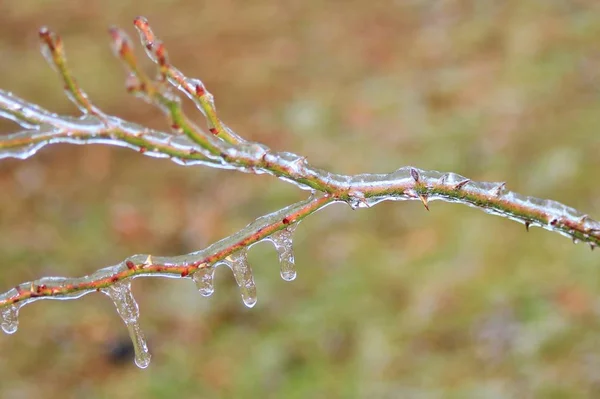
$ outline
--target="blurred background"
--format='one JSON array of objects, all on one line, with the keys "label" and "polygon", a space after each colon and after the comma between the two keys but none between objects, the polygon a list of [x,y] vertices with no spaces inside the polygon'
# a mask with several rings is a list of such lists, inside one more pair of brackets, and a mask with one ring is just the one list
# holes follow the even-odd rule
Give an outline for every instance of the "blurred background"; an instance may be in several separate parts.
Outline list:
[{"label": "blurred background", "polygon": [[[291,284],[280,280],[276,252],[265,243],[249,251],[260,297],[255,309],[244,308],[230,272],[219,268],[214,297],[202,298],[188,280],[140,279],[132,284],[154,360],[146,371],[135,367],[126,330],[108,298],[92,294],[76,301],[36,303],[21,310],[19,331],[14,336],[0,335],[0,398],[264,397],[277,398],[599,397],[600,388],[600,257],[586,246],[537,228],[527,233],[522,225],[458,205],[435,202],[427,213],[420,203],[384,203],[368,210],[353,211],[345,205],[334,205],[302,222],[294,238],[299,278]],[[1,0],[0,5],[0,87],[57,112],[75,115],[74,107],[64,98],[60,81],[38,52],[37,29],[46,24],[63,36],[72,71],[98,106],[106,112],[164,130],[168,124],[156,110],[124,92],[124,70],[109,49],[107,28],[114,23],[134,34],[132,18],[144,14],[167,46],[172,62],[188,75],[202,79],[215,96],[221,118],[245,138],[306,156],[313,165],[342,173],[389,172],[405,165],[459,173],[475,180],[506,181],[510,190],[561,201],[600,219],[600,3],[594,0],[422,1],[150,1],[98,0],[77,1]],[[257,217],[306,197],[306,193],[274,178],[196,167],[186,168],[115,147],[58,145],[47,147],[31,159],[0,161],[0,289],[48,275],[82,276],[138,252],[170,256],[197,250],[239,229]],[[20,129],[2,120],[2,134]],[[201,116],[190,107],[190,113],[204,126]]]}]

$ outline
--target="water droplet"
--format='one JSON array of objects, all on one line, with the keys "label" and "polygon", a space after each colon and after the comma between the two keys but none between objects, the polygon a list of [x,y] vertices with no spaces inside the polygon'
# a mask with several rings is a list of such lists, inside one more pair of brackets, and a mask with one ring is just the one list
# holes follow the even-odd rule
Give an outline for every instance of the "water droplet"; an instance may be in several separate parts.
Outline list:
[{"label": "water droplet", "polygon": [[292,238],[293,234],[297,227],[298,223],[290,225],[285,228],[274,233],[265,240],[272,242],[279,256],[280,268],[280,274],[283,280],[287,281],[291,281],[296,278],[295,259],[294,259]]},{"label": "water droplet", "polygon": [[122,281],[101,290],[101,291],[112,299],[119,314],[126,325],[131,339],[133,343],[135,355],[135,362],[138,367],[145,368],[149,365],[151,358],[144,335],[139,325],[139,307],[132,294],[130,281]]},{"label": "water droplet", "polygon": [[219,263],[225,263],[232,271],[239,287],[243,302],[249,308],[253,307],[257,301],[257,297],[256,288],[251,268],[247,260],[247,251],[243,249],[234,253]]},{"label": "water droplet", "polygon": [[18,317],[20,305],[16,304],[12,304],[8,306],[0,309],[0,326],[6,334],[13,334],[17,331],[18,327]]},{"label": "water droplet", "polygon": [[214,279],[215,267],[211,265],[207,267],[199,269],[191,276],[196,285],[201,295],[206,297],[211,296],[214,292]]}]

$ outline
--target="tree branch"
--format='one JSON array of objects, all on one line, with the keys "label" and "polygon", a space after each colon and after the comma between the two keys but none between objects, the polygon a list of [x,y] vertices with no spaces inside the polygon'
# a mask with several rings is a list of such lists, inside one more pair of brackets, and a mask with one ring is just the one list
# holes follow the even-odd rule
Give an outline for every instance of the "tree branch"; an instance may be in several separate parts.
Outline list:
[{"label": "tree branch", "polygon": [[[57,143],[86,144],[105,144],[126,147],[149,156],[167,158],[181,165],[201,165],[258,174],[269,174],[313,192],[313,197],[257,219],[241,231],[200,251],[176,257],[155,257],[148,255],[135,255],[114,266],[108,267],[81,278],[49,277],[21,284],[0,296],[0,324],[6,333],[16,332],[19,307],[41,299],[73,299],[95,291],[104,292],[113,300],[133,339],[136,351],[136,362],[141,368],[148,365],[149,355],[137,321],[138,309],[130,291],[130,282],[133,278],[156,276],[194,279],[203,296],[213,293],[212,280],[215,265],[225,264],[231,268],[241,291],[244,303],[251,307],[257,302],[254,281],[245,254],[250,245],[263,241],[272,241],[278,251],[284,280],[292,280],[295,276],[290,236],[300,220],[331,203],[345,202],[355,209],[369,207],[383,201],[419,200],[428,210],[430,201],[438,200],[463,204],[525,224],[526,228],[537,226],[588,244],[593,249],[600,244],[600,223],[580,212],[558,202],[525,196],[506,190],[505,183],[475,182],[457,174],[423,170],[408,166],[388,174],[339,175],[312,167],[303,156],[286,152],[275,152],[263,144],[245,141],[218,118],[212,95],[200,80],[188,78],[169,63],[164,44],[157,39],[145,19],[140,17],[133,21],[148,55],[158,66],[161,77],[157,80],[150,79],[141,69],[133,52],[133,46],[126,33],[116,28],[110,28],[113,49],[128,70],[127,87],[128,91],[160,109],[170,120],[172,132],[157,131],[104,113],[92,103],[70,73],[61,39],[45,27],[40,31],[42,50],[50,64],[61,76],[69,99],[83,112],[81,117],[58,115],[0,89],[0,115],[20,125],[26,130],[0,137],[0,158],[28,158],[47,145]],[[168,85],[175,87],[191,99],[207,120],[209,133],[202,130],[183,112],[180,99]]]}]

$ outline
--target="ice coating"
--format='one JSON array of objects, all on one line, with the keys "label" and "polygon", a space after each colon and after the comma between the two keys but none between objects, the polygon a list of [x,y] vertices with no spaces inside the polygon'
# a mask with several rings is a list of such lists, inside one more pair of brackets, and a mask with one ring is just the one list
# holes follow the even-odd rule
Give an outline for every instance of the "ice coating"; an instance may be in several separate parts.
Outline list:
[{"label": "ice coating", "polygon": [[[199,265],[205,262],[212,255],[223,252],[259,231],[267,229],[271,226],[279,224],[287,216],[302,209],[311,208],[311,212],[315,212],[334,202],[321,195],[314,195],[309,198],[259,218],[234,234],[214,243],[203,250],[197,251],[184,255],[169,257],[150,256],[146,254],[133,255],[117,265],[102,268],[89,275],[77,278],[59,277],[46,277],[36,280],[23,283],[5,292],[0,295],[0,310],[10,306],[17,300],[16,304],[21,307],[39,300],[65,300],[76,299],[125,278],[123,273],[134,273],[130,278],[151,277],[182,278],[181,269],[182,265]],[[192,274],[192,278],[203,269],[199,268]],[[152,265],[159,265],[159,269],[152,269]],[[248,248],[259,241],[248,244]],[[207,285],[204,292],[208,293],[209,289]]]},{"label": "ice coating", "polygon": [[226,258],[218,262],[216,266],[223,264],[229,267],[232,271],[237,284],[239,288],[243,303],[250,308],[256,305],[257,297],[256,288],[252,271],[247,259],[247,252],[245,248],[232,254]]},{"label": "ice coating", "polygon": [[12,304],[4,308],[0,308],[0,326],[4,333],[9,334],[13,334],[17,331],[18,327],[18,319],[20,304]]},{"label": "ice coating", "polygon": [[279,256],[280,268],[280,274],[283,280],[288,281],[293,281],[296,277],[296,271],[292,240],[294,231],[295,231],[299,223],[295,223],[285,228],[274,233],[265,239],[264,241],[268,241],[273,244]]},{"label": "ice coating", "polygon": [[131,291],[131,281],[121,281],[101,290],[105,294],[111,298],[120,316],[126,325],[134,347],[135,357],[135,362],[138,367],[143,368],[148,367],[151,358],[144,335],[139,325],[139,309]]},{"label": "ice coating", "polygon": [[214,279],[215,267],[211,265],[207,267],[198,269],[192,276],[192,278],[196,285],[201,295],[206,297],[211,296],[214,292]]},{"label": "ice coating", "polygon": [[[46,41],[42,41],[40,44],[40,51],[43,57],[51,68],[56,71],[57,70],[56,66],[54,62],[54,57],[53,53],[51,49]],[[47,36],[49,41],[56,43],[57,37],[55,33],[49,31],[48,27],[44,27],[40,28],[39,33],[42,36]]]},{"label": "ice coating", "polygon": [[[63,75],[67,96],[85,115],[78,118],[55,114],[0,90],[0,116],[19,124],[25,131],[0,137],[0,158],[29,158],[44,146],[55,143],[115,145],[128,148],[152,157],[169,159],[181,165],[202,165],[259,174],[268,173],[303,189],[319,191],[336,199],[328,203],[343,201],[355,209],[371,207],[382,201],[420,200],[428,209],[428,201],[439,200],[463,204],[531,226],[539,226],[572,238],[574,242],[585,241],[594,249],[600,242],[600,223],[570,207],[554,201],[524,196],[507,190],[504,182],[475,182],[458,174],[423,170],[408,166],[387,174],[364,174],[348,176],[331,173],[312,167],[303,156],[287,152],[276,153],[264,145],[246,141],[218,120],[214,99],[200,80],[187,78],[180,71],[168,64],[166,52],[161,42],[156,39],[143,18],[137,18],[136,25],[148,56],[159,64],[161,77],[188,96],[207,119],[210,134],[202,131],[190,121],[186,129],[174,122],[171,127],[175,135],[148,129],[112,116],[100,115],[65,69],[64,62],[59,62],[52,44],[59,38],[44,28],[40,33],[47,36],[48,41],[41,47],[44,56],[53,68]],[[214,292],[213,280],[215,265],[224,264],[232,269],[246,306],[251,307],[256,303],[256,288],[245,250],[261,239],[271,241],[279,254],[282,279],[293,280],[296,276],[291,236],[299,221],[282,228],[281,223],[288,225],[287,214],[307,204],[310,200],[259,218],[241,231],[216,243],[201,251],[178,257],[134,256],[115,266],[108,267],[81,278],[50,277],[22,284],[0,295],[0,325],[7,334],[17,331],[19,308],[40,299],[73,299],[98,290],[110,296],[126,324],[135,346],[137,365],[145,368],[150,360],[146,343],[139,327],[139,310],[129,288],[132,278],[153,276],[175,278],[191,275],[202,295],[207,296]],[[179,98],[167,89],[155,96],[142,88],[143,82],[137,76],[128,83],[133,93],[158,107],[174,121],[181,111]],[[122,31],[115,44],[118,56],[123,45],[132,46]],[[261,235],[265,230],[270,236]],[[61,47],[59,57],[63,57]]]}]

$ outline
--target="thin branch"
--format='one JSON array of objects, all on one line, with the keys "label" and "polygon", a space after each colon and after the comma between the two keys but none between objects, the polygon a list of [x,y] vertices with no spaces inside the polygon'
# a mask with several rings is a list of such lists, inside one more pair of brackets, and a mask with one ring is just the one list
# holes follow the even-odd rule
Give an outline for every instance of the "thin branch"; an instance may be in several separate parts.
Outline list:
[{"label": "thin branch", "polygon": [[65,85],[64,90],[69,100],[75,104],[84,114],[87,113],[94,115],[100,119],[104,119],[104,114],[101,110],[91,103],[87,95],[79,86],[68,68],[62,40],[61,37],[52,32],[46,27],[42,27],[39,32],[41,43],[41,51],[44,56],[51,67],[56,70],[61,76]]},{"label": "thin branch", "polygon": [[157,39],[150,27],[146,18],[142,17],[138,17],[134,20],[134,24],[138,31],[141,40],[148,55],[159,67],[163,79],[167,80],[175,87],[186,94],[203,114],[207,120],[210,132],[216,136],[233,145],[238,145],[246,141],[236,134],[230,129],[218,118],[213,96],[206,88],[201,80],[188,78],[180,71],[169,63],[165,46],[161,41]]},{"label": "thin branch", "polygon": [[[55,114],[0,89],[0,116],[15,122],[23,127],[23,131],[0,137],[0,159],[9,157],[26,159],[46,145],[57,143],[86,144],[98,143],[126,147],[151,156],[168,158],[182,165],[198,164],[258,174],[269,174],[314,192],[310,198],[260,218],[236,233],[200,251],[173,257],[155,257],[148,255],[135,255],[114,266],[104,268],[82,278],[49,277],[21,284],[0,296],[0,325],[5,332],[12,333],[17,329],[19,309],[26,304],[43,299],[74,299],[99,290],[113,300],[132,337],[138,366],[146,368],[150,359],[146,343],[138,323],[139,311],[130,290],[131,279],[155,276],[194,279],[202,295],[211,295],[214,289],[212,283],[214,268],[221,263],[230,267],[240,288],[244,303],[251,308],[256,302],[256,291],[251,270],[246,257],[246,249],[261,241],[271,241],[279,254],[282,277],[288,281],[295,277],[290,235],[302,219],[331,203],[344,201],[354,209],[369,207],[383,201],[419,200],[429,211],[429,201],[438,200],[466,205],[525,224],[526,228],[537,226],[589,244],[592,249],[600,245],[600,223],[572,208],[554,201],[524,196],[507,190],[504,183],[476,182],[454,173],[441,173],[406,166],[388,174],[339,175],[315,168],[302,156],[286,152],[274,152],[265,145],[246,141],[231,130],[218,117],[212,95],[200,80],[188,78],[169,63],[164,45],[155,36],[145,19],[139,17],[134,22],[148,55],[158,66],[161,76],[158,81],[149,78],[138,65],[130,40],[124,32],[116,28],[110,30],[113,48],[128,70],[127,90],[160,109],[170,120],[172,133],[157,131],[101,112],[77,84],[68,67],[61,39],[44,27],[40,32],[43,53],[62,78],[69,98],[84,114],[79,118]],[[198,127],[183,112],[180,99],[169,89],[168,83],[187,95],[206,118],[210,134]]]},{"label": "thin branch", "polygon": [[[183,113],[179,100],[150,79],[141,70],[132,51],[133,46],[125,33],[115,27],[110,30],[114,49],[138,83],[129,89],[168,114],[174,126],[183,131],[188,138],[150,130],[115,117],[102,115],[102,121],[97,117],[98,111],[79,87],[68,71],[62,45],[59,39],[45,27],[40,35],[51,60],[61,73],[72,96],[80,107],[95,114],[77,118],[57,115],[0,90],[0,114],[24,126],[29,130],[0,138],[0,158],[7,157],[27,158],[47,144],[62,142],[82,144],[98,142],[129,147],[152,156],[168,157],[181,164],[199,163],[212,167],[237,169],[246,172],[271,174],[301,187],[320,191],[357,207],[363,204],[374,204],[384,200],[419,199],[428,210],[428,201],[436,199],[465,204],[530,225],[536,225],[587,243],[593,248],[600,245],[600,229],[597,222],[577,211],[557,202],[523,196],[506,190],[504,183],[477,183],[453,173],[447,174],[448,178],[442,178],[440,173],[407,167],[390,174],[367,174],[352,176],[334,174],[312,167],[304,157],[291,153],[276,153],[266,146],[240,139],[218,119],[211,95],[201,82],[189,79],[168,63],[164,45],[158,41],[143,18],[136,18],[135,23],[149,56],[159,65],[162,77],[192,97],[203,111],[211,127],[221,129],[216,136],[207,134],[193,124]],[[409,176],[399,171],[410,171]]]},{"label": "thin branch", "polygon": [[0,294],[0,309],[12,305],[22,306],[40,299],[76,299],[83,295],[97,291],[128,279],[148,277],[190,278],[199,270],[209,268],[219,261],[224,259],[236,252],[248,248],[281,230],[296,224],[311,214],[336,201],[332,196],[312,196],[310,198],[259,218],[236,233],[217,242],[202,250],[183,255],[171,257],[161,257],[149,255],[133,255],[117,265],[98,270],[92,274],[81,278],[47,277],[37,280],[20,284],[6,293]]}]

